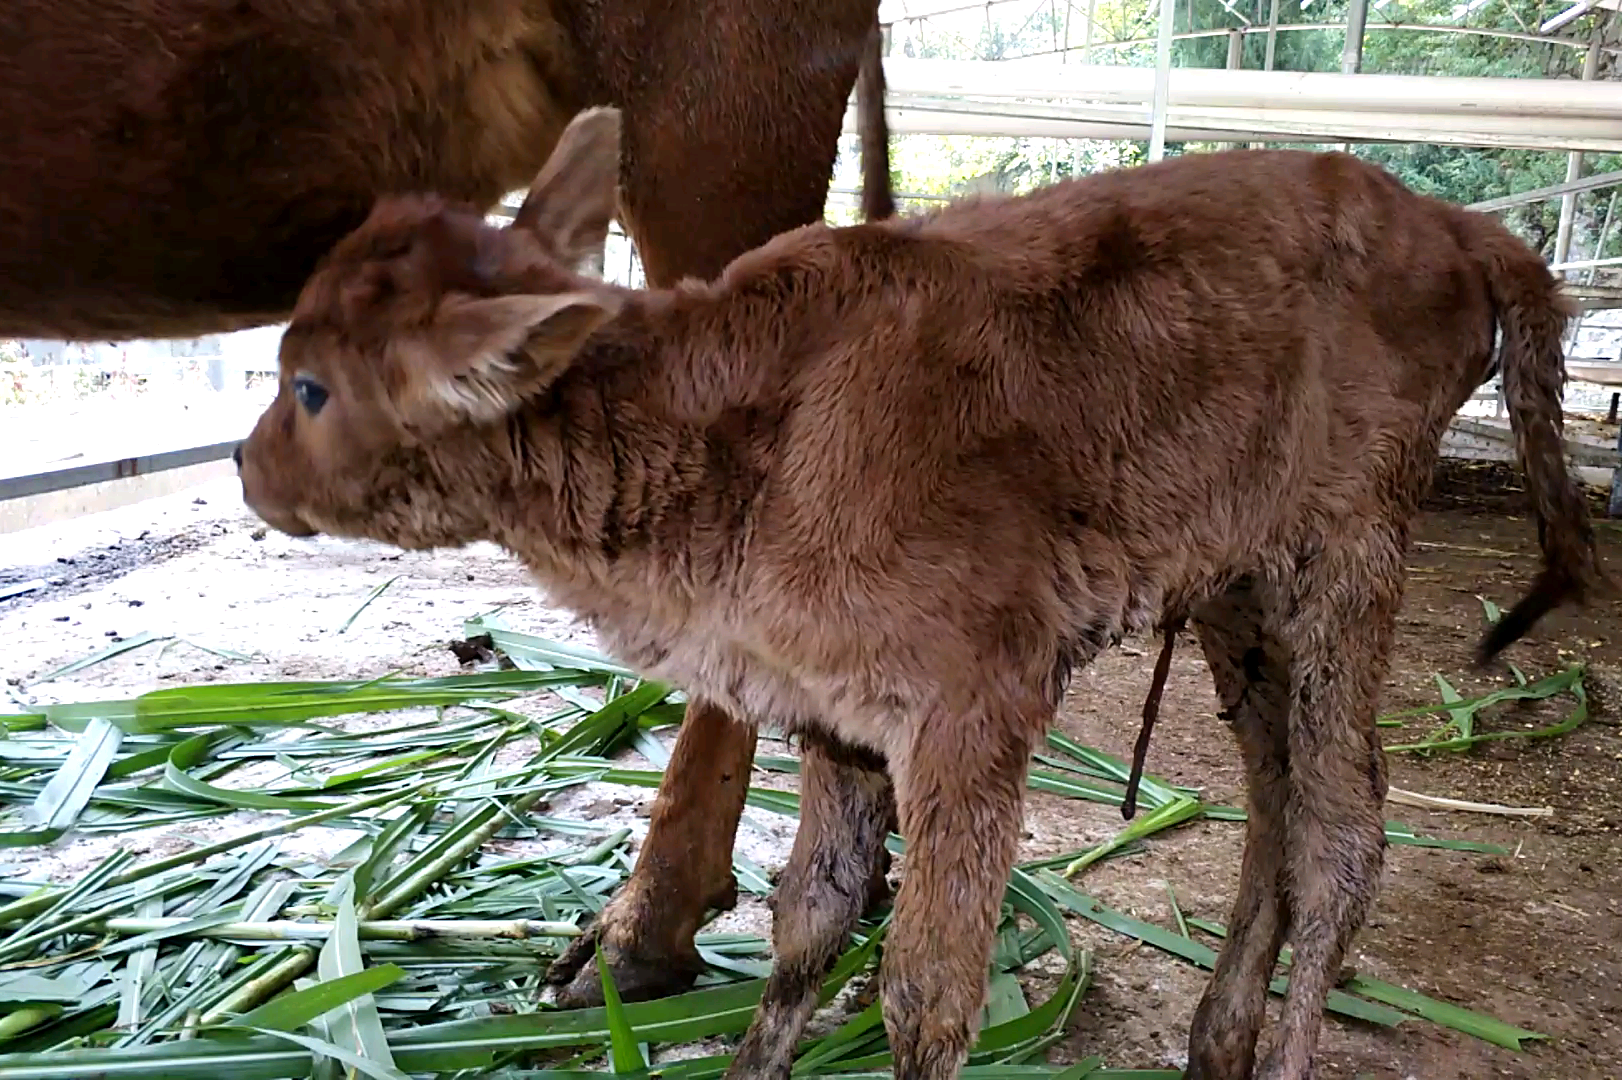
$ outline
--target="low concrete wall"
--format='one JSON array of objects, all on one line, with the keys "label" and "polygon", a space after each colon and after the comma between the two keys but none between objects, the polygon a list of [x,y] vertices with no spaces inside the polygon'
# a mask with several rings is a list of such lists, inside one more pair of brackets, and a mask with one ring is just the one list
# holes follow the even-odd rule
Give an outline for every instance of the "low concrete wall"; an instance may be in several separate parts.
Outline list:
[{"label": "low concrete wall", "polygon": [[226,459],[126,479],[107,481],[77,488],[0,502],[0,534],[7,533],[125,506],[148,499],[174,493],[235,474],[235,464]]}]

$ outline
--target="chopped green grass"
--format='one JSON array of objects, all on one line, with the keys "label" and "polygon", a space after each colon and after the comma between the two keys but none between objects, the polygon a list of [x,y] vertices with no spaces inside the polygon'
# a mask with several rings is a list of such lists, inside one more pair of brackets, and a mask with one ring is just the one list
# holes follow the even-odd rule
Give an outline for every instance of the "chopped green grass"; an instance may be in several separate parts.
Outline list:
[{"label": "chopped green grass", "polygon": [[[669,754],[653,732],[680,719],[681,697],[602,656],[517,632],[489,615],[469,622],[515,669],[448,677],[218,684],[168,689],[126,700],[48,705],[0,721],[0,844],[24,850],[68,837],[212,819],[241,811],[280,818],[192,850],[142,862],[120,849],[67,886],[0,877],[0,1080],[65,1078],[498,1077],[645,1074],[657,1049],[742,1032],[761,994],[770,947],[756,935],[701,932],[697,945],[712,967],[695,990],[654,1002],[623,1003],[606,977],[604,1009],[556,1010],[537,1001],[546,965],[626,877],[628,831],[536,812],[547,795],[593,780],[656,788]],[[1168,886],[1174,930],[1109,911],[1065,879],[1149,848],[1164,830],[1243,820],[1243,810],[1205,803],[1200,793],[1145,775],[1139,818],[1098,846],[1017,867],[1008,884],[981,1031],[965,1075],[970,1080],[1171,1080],[1176,1071],[1108,1068],[1098,1058],[1062,1066],[1044,1063],[1091,982],[1091,956],[1073,943],[1065,918],[1083,918],[1208,969],[1217,954],[1193,932],[1220,937],[1221,927],[1184,911]],[[1429,1021],[1514,1050],[1539,1034],[1361,976],[1333,992],[1330,1013],[1377,1026]],[[1053,731],[1033,762],[1029,787],[1063,797],[1119,807],[1128,771],[1124,762]],[[887,1076],[890,1060],[877,1003],[801,1047],[795,1075]],[[1449,724],[1423,745],[1434,751],[1493,737],[1475,727],[1476,712],[1502,701],[1572,693],[1585,711],[1580,667],[1466,701],[1439,678],[1444,700],[1440,710]],[[822,989],[822,1002],[875,970],[889,915],[863,921]],[[321,824],[359,832],[351,847],[317,860],[290,855],[287,838]],[[718,1078],[730,1058],[718,1054],[656,1066],[655,1072],[680,1080]],[[798,814],[797,794],[752,787],[748,805],[771,813]],[[1423,837],[1393,821],[1390,840],[1461,851],[1497,851],[1493,846]],[[52,674],[64,674],[159,639],[136,637]],[[1049,953],[1063,962],[1062,974],[1031,982],[1021,971]],[[763,869],[739,858],[739,881],[758,894],[770,889]],[[656,770],[621,768],[612,755],[635,747]],[[762,753],[759,768],[793,774],[794,757]],[[529,854],[495,850],[494,840],[535,840]],[[563,704],[535,712],[544,694]],[[367,715],[365,726],[332,722]]]}]

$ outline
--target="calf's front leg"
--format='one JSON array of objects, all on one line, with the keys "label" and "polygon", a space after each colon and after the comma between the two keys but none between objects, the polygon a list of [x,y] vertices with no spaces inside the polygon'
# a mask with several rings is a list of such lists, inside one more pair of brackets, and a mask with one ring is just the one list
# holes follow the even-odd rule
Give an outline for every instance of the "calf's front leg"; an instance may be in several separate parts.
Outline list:
[{"label": "calf's front leg", "polygon": [[695,699],[689,705],[655,801],[647,834],[630,877],[589,926],[549,968],[547,982],[560,986],[557,1002],[567,1008],[602,1005],[603,997],[593,952],[600,942],[620,995],[627,1001],[646,1000],[687,989],[705,968],[694,946],[694,936],[709,909],[729,910],[736,902],[736,882],[732,872],[732,850],[752,769],[757,736],[754,726],[736,721],[718,705]]},{"label": "calf's front leg", "polygon": [[962,711],[939,710],[916,723],[904,753],[890,756],[899,818],[907,849],[891,927],[885,941],[881,974],[882,1005],[897,1080],[950,1080],[958,1075],[977,1032],[985,997],[988,969],[1001,902],[1016,854],[1022,819],[1022,794],[1032,745],[1051,715],[1051,708],[981,701]]},{"label": "calf's front leg", "polygon": [[803,739],[801,763],[801,819],[788,863],[777,883],[773,903],[773,966],[760,1005],[726,1075],[728,1080],[788,1078],[795,1049],[815,1006],[819,988],[876,890],[881,889],[888,860],[883,843],[895,825],[895,807],[889,779],[880,756],[819,735]]}]

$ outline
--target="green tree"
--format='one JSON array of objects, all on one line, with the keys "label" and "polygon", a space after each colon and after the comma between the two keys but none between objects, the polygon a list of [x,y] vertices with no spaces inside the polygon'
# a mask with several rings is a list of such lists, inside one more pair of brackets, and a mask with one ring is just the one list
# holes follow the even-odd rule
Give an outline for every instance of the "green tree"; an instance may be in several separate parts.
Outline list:
[{"label": "green tree", "polygon": [[[979,184],[1015,193],[1072,176],[1138,163],[1143,156],[1143,146],[1109,141],[1036,138],[949,136],[902,136],[892,143],[892,173],[897,190],[944,195],[959,193]],[[892,30],[894,51],[905,56],[922,58],[1000,60],[1052,51],[1063,43],[1062,9],[1051,5],[1017,22],[988,17],[973,33],[933,27],[927,22],[909,24],[899,34]]]},{"label": "green tree", "polygon": [[[1370,12],[1360,63],[1362,72],[1512,78],[1570,78],[1580,75],[1585,49],[1526,39],[1527,33],[1563,6],[1556,0],[1492,0],[1486,4],[1444,0],[1398,0]],[[896,140],[896,183],[901,189],[944,194],[963,190],[972,179],[1016,191],[1064,177],[1143,160],[1145,143],[1006,138],[988,139],[915,137]],[[1559,182],[1565,177],[1565,152],[1457,147],[1428,144],[1353,146],[1354,152],[1385,167],[1413,189],[1465,205]],[[906,56],[998,60],[1053,53],[1066,41],[1064,3],[1044,6],[1010,4],[986,9],[984,20],[905,23],[894,31],[897,51]],[[1276,36],[1275,69],[1293,71],[1339,71],[1345,39],[1346,0],[1280,0],[1279,25],[1286,28]],[[1151,66],[1159,6],[1136,0],[1095,0],[1093,62],[1131,66]],[[1265,27],[1271,0],[1177,0],[1176,31],[1218,31],[1245,26]],[[1548,255],[1552,254],[1560,201],[1550,200],[1505,212],[1505,222]],[[1573,254],[1595,254],[1612,197],[1605,191],[1579,196],[1573,239]],[[1226,33],[1175,40],[1172,59],[1175,66],[1224,67],[1228,58]],[[1574,41],[1622,39],[1622,15],[1599,8],[1562,29],[1562,37]],[[1246,33],[1240,59],[1248,70],[1264,67],[1266,33]],[[1622,155],[1588,154],[1588,172],[1622,170]],[[1079,50],[1086,7],[1080,3],[1070,9],[1069,44]],[[1441,24],[1488,33],[1428,32],[1394,28],[1415,23]],[[1202,144],[1170,144],[1168,154],[1210,149]],[[1616,59],[1604,53],[1598,78],[1610,77]],[[1622,248],[1618,227],[1601,255]]]}]

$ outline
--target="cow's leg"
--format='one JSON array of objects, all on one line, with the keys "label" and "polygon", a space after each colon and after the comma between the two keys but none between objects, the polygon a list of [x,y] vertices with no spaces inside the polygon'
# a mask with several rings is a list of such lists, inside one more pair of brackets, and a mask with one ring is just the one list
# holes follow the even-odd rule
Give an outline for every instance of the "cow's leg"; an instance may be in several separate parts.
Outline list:
[{"label": "cow's leg", "polygon": [[[843,118],[877,6],[869,0],[840,0],[807,19],[803,0],[760,0],[749,8],[749,19],[732,19],[719,33],[709,4],[683,3],[660,8],[659,45],[648,31],[633,69],[616,66],[624,45],[601,40],[605,70],[588,96],[623,108],[620,220],[637,247],[649,284],[668,287],[684,277],[713,278],[734,258],[787,230],[822,220]],[[681,727],[635,868],[622,890],[548,973],[564,1005],[601,1004],[601,989],[591,950],[600,936],[622,994],[629,985],[639,997],[653,997],[687,988],[699,969],[692,938],[709,908],[729,906],[736,894],[730,860],[756,740],[755,729],[695,703]]]},{"label": "cow's leg", "polygon": [[649,829],[629,879],[587,928],[551,966],[546,979],[559,986],[558,1002],[568,1008],[602,1003],[601,981],[592,955],[600,942],[619,993],[626,1000],[643,1000],[686,989],[704,969],[693,939],[708,910],[732,908],[736,901],[736,884],[731,865],[732,846],[750,778],[756,742],[754,727],[735,722],[723,709],[701,701],[691,701],[651,812]]},{"label": "cow's leg", "polygon": [[966,710],[943,710],[922,720],[907,751],[890,757],[901,830],[908,848],[880,972],[882,1005],[897,1080],[949,1080],[959,1073],[977,1031],[985,997],[990,956],[1007,879],[1016,854],[1022,816],[1022,796],[1031,748],[1052,715],[1052,708],[983,701]]},{"label": "cow's leg", "polygon": [[645,62],[634,70],[608,73],[603,93],[624,108],[621,153],[621,221],[636,244],[650,285],[668,287],[684,277],[715,278],[729,262],[784,231],[822,221],[843,122],[864,50],[876,21],[876,0],[826,0],[810,10],[802,0],[753,0],[718,22],[714,5],[697,0],[679,0],[659,5],[657,37],[639,42],[640,60],[659,59],[651,74]]},{"label": "cow's leg", "polygon": [[1256,1075],[1262,1080],[1308,1080],[1312,1076],[1326,998],[1338,978],[1345,952],[1376,897],[1385,848],[1382,811],[1387,785],[1384,756],[1376,728],[1378,696],[1386,672],[1401,595],[1403,543],[1393,530],[1371,529],[1311,557],[1298,579],[1282,635],[1292,651],[1285,884],[1288,895],[1293,959],[1279,1038]]},{"label": "cow's leg", "polygon": [[855,927],[886,864],[884,841],[896,822],[894,800],[882,757],[820,737],[808,737],[803,744],[800,773],[801,819],[790,857],[775,889],[773,911],[773,967],[759,1007],[727,1073],[728,1080],[788,1078],[794,1051],[815,1006],[820,985]]},{"label": "cow's leg", "polygon": [[1270,611],[1263,588],[1247,578],[1197,612],[1195,624],[1226,720],[1236,735],[1245,764],[1248,794],[1247,836],[1239,889],[1230,918],[1229,935],[1190,1026],[1188,1080],[1248,1080],[1254,1068],[1257,1039],[1265,1018],[1266,989],[1289,924],[1289,908],[1283,888],[1290,671],[1288,650],[1268,630]]}]

